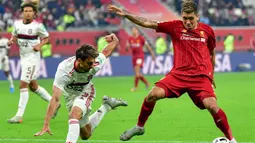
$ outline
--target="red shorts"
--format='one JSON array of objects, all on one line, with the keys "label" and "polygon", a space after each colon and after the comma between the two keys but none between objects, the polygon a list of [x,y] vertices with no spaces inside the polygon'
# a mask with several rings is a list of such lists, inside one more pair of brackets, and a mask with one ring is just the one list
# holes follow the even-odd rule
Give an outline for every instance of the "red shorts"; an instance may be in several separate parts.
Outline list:
[{"label": "red shorts", "polygon": [[177,98],[187,92],[190,97],[196,106],[200,108],[201,109],[205,109],[205,108],[202,101],[206,98],[209,97],[214,97],[216,98],[211,80],[207,77],[205,76],[201,76],[191,77],[178,75],[170,73],[170,74],[167,75],[159,81],[154,84],[158,87],[164,88],[166,95],[167,98]]},{"label": "red shorts", "polygon": [[144,58],[138,57],[133,57],[132,60],[133,67],[137,66],[141,66],[139,67],[143,68]]}]

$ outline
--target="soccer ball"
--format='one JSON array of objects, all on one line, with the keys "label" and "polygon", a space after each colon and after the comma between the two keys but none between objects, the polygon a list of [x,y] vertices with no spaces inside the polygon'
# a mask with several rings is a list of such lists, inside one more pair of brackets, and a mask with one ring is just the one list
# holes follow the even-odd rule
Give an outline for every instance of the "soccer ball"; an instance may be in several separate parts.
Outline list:
[{"label": "soccer ball", "polygon": [[230,142],[227,138],[223,137],[219,137],[215,139],[214,139],[212,143],[230,143]]}]

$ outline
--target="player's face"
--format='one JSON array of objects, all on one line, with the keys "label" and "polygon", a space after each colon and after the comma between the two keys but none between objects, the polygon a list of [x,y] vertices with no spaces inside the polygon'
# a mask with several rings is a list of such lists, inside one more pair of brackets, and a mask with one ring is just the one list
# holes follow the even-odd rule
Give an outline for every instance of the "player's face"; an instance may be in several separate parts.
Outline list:
[{"label": "player's face", "polygon": [[137,36],[139,33],[137,28],[133,27],[132,30],[132,34],[133,36]]},{"label": "player's face", "polygon": [[182,17],[183,23],[186,29],[191,30],[196,28],[197,27],[198,19],[199,21],[199,16],[193,12],[191,13],[182,12]]},{"label": "player's face", "polygon": [[23,19],[27,21],[31,21],[33,19],[35,14],[33,8],[31,7],[25,7],[23,10]]},{"label": "player's face", "polygon": [[79,67],[81,71],[82,69],[82,72],[88,72],[92,67],[93,69],[93,66],[95,62],[95,58],[90,57],[88,58],[87,59],[83,61],[81,59],[77,59],[79,60]]}]

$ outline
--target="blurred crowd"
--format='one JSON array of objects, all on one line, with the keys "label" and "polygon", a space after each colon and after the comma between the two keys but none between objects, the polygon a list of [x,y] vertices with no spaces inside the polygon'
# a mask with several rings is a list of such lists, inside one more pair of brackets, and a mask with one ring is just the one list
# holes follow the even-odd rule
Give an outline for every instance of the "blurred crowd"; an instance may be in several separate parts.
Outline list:
[{"label": "blurred crowd", "polygon": [[[39,11],[37,15],[37,20],[43,22],[47,28],[47,29],[51,30],[55,30],[62,31],[69,27],[82,27],[87,26],[92,27],[114,25],[119,25],[121,21],[117,16],[111,13],[107,12],[107,6],[112,0],[40,0],[40,4]],[[14,20],[20,18],[20,8],[21,0],[0,0],[0,29],[10,31]]]},{"label": "blurred crowd", "polygon": [[[246,2],[242,0],[196,0],[194,1],[198,4],[200,17],[200,21],[201,21],[210,25],[215,26],[242,26],[255,25],[255,14],[254,16],[255,10],[254,5],[248,3],[244,3]],[[182,0],[160,0],[165,3],[172,9],[179,13],[181,12],[181,4]]]},{"label": "blurred crowd", "polygon": [[[111,0],[40,0],[40,7],[39,11],[37,15],[37,20],[43,22],[48,30],[52,30],[63,31],[69,27],[73,27],[77,28],[86,26],[89,27],[102,27],[112,25],[120,25],[121,20],[117,15],[107,12],[107,5],[113,1]],[[195,0],[199,7],[200,21],[208,24],[214,26],[242,26],[255,25],[255,10],[254,5],[248,5],[242,0]],[[21,17],[20,10],[21,0],[0,0],[0,30],[3,30],[9,32],[12,30],[13,21]],[[181,4],[182,0],[161,0],[173,10],[180,13],[181,9]],[[137,0],[130,0],[131,2]]]}]

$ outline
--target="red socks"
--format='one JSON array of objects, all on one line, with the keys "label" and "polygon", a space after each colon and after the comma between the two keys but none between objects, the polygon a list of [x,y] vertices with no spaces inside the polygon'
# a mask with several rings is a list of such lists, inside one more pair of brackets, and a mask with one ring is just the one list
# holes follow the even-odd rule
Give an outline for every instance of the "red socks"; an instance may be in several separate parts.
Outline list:
[{"label": "red socks", "polygon": [[155,102],[150,102],[146,101],[146,99],[145,97],[143,104],[141,108],[140,114],[139,116],[137,125],[141,127],[143,127],[148,118],[151,114],[154,108],[155,104]]},{"label": "red socks", "polygon": [[222,109],[220,109],[217,113],[212,115],[214,119],[214,121],[216,125],[224,134],[229,140],[232,140],[233,136],[229,125],[228,122],[226,115]]}]

